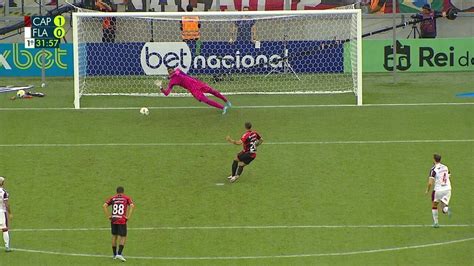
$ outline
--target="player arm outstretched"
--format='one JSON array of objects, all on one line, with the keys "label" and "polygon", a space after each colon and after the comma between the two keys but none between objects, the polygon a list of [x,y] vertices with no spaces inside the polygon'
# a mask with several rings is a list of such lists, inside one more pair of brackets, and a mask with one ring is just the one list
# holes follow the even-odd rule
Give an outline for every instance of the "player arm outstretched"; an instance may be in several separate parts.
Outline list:
[{"label": "player arm outstretched", "polygon": [[170,93],[173,87],[173,85],[169,85],[167,89],[165,91],[161,86],[160,91],[166,96],[168,96]]},{"label": "player arm outstretched", "polygon": [[237,145],[242,145],[242,141],[240,140],[233,140],[230,136],[226,136],[226,141],[228,141],[230,143]]},{"label": "player arm outstretched", "polygon": [[168,96],[173,88],[173,87],[175,84],[171,81],[169,82],[166,91],[163,87],[162,84],[162,80],[156,80],[155,83],[155,85],[157,85],[162,93],[166,96]]}]

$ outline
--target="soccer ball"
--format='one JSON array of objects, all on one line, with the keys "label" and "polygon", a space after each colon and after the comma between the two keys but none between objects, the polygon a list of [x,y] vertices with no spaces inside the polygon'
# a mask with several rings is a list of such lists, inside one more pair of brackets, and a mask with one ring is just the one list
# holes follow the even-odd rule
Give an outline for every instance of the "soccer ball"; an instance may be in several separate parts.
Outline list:
[{"label": "soccer ball", "polygon": [[443,212],[444,213],[448,213],[449,208],[446,206],[445,207],[444,206],[442,210]]},{"label": "soccer ball", "polygon": [[17,93],[17,97],[20,98],[21,98],[27,93],[23,90],[18,90]]},{"label": "soccer ball", "polygon": [[143,107],[140,109],[140,113],[143,115],[149,115],[149,109],[145,107]]}]

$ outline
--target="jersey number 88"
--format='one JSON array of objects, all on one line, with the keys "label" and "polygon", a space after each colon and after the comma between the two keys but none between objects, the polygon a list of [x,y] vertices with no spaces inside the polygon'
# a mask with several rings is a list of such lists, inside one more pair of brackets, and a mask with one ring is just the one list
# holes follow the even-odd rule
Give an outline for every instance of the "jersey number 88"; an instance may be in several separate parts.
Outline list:
[{"label": "jersey number 88", "polygon": [[124,213],[124,205],[122,204],[114,204],[113,207],[112,214],[115,215],[123,215]]}]

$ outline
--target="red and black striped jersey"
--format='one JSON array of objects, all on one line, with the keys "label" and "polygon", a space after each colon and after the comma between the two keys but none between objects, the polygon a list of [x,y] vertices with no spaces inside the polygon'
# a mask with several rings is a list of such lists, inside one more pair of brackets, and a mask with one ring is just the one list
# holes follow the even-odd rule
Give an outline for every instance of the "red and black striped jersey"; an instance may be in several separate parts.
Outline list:
[{"label": "red and black striped jersey", "polygon": [[243,147],[243,152],[256,153],[257,149],[257,141],[261,139],[261,137],[258,132],[250,130],[248,130],[242,135],[241,139]]},{"label": "red and black striped jersey", "polygon": [[126,217],[127,211],[129,205],[133,204],[133,202],[131,198],[123,194],[116,194],[108,199],[106,202],[107,206],[112,206],[112,223],[115,224],[126,224],[127,220],[125,217]]}]

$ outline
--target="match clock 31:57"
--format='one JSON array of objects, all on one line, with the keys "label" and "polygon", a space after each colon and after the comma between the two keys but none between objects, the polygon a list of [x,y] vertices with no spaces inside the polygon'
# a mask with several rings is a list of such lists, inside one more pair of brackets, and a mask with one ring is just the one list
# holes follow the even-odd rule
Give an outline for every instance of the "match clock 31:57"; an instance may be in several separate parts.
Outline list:
[{"label": "match clock 31:57", "polygon": [[60,40],[58,39],[35,39],[35,48],[58,48],[59,46]]}]

